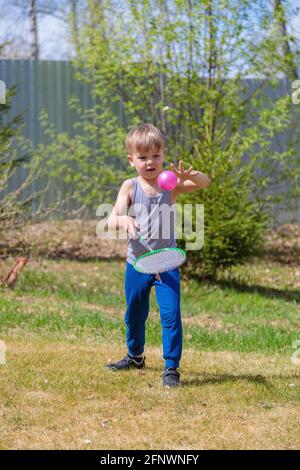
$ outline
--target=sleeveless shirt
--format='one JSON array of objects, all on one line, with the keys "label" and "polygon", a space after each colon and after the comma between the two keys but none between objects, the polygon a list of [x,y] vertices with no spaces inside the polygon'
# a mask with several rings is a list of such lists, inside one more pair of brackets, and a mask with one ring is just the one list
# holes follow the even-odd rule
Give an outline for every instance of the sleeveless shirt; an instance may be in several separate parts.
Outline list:
[{"label": "sleeveless shirt", "polygon": [[[140,233],[147,244],[152,250],[170,247],[176,247],[175,230],[175,207],[170,210],[172,206],[171,191],[164,190],[157,195],[153,196],[146,195],[137,177],[131,179],[133,185],[132,192],[131,205],[128,211],[128,215],[134,218],[139,223],[140,229]],[[140,256],[150,251],[139,239],[129,238],[127,254],[127,261],[131,264]]]}]

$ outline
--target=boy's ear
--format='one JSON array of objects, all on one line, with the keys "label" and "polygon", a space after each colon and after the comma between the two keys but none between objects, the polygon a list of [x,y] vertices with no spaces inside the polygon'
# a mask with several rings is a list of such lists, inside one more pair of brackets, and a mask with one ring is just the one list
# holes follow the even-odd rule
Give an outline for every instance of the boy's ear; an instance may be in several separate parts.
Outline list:
[{"label": "boy's ear", "polygon": [[134,166],[133,162],[133,158],[132,155],[127,155],[128,160],[130,165],[133,167]]}]

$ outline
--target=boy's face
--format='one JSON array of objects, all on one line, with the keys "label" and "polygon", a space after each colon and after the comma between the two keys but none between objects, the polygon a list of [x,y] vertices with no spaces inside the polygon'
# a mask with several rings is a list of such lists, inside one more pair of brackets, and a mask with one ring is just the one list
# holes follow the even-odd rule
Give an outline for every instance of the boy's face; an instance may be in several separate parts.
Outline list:
[{"label": "boy's face", "polygon": [[162,149],[154,149],[148,152],[138,153],[133,153],[132,155],[128,155],[128,159],[131,166],[134,166],[139,174],[145,179],[152,180],[156,179],[163,169],[164,154]]}]

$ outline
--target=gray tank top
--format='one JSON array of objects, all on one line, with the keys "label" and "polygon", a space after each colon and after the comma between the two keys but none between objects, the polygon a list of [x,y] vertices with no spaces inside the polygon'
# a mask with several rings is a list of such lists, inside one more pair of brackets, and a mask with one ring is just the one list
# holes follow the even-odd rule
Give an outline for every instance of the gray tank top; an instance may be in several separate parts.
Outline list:
[{"label": "gray tank top", "polygon": [[[131,179],[133,185],[132,194],[132,202],[127,214],[134,218],[139,223],[140,229],[140,234],[152,250],[170,247],[176,247],[175,230],[176,219],[175,206],[172,208],[171,192],[166,190],[154,196],[146,195],[137,177]],[[149,251],[141,241],[130,238],[128,242],[127,261],[132,265],[135,259]]]}]

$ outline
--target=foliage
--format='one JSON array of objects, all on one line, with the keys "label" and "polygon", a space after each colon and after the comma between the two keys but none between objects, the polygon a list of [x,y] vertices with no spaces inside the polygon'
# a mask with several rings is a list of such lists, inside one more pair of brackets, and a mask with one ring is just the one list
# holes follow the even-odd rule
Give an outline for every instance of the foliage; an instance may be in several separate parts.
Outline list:
[{"label": "foliage", "polygon": [[[31,153],[32,150],[25,141],[22,135],[23,119],[23,113],[10,117],[10,111],[12,99],[16,96],[16,86],[12,86],[7,91],[5,104],[0,104],[0,257],[6,257],[11,248],[7,235],[9,231],[13,231],[29,223],[33,220],[46,212],[43,206],[43,197],[49,187],[46,183],[41,190],[36,190],[34,183],[39,177],[40,173],[40,161],[36,156]],[[37,209],[33,217],[32,210],[32,204],[35,204]],[[21,246],[17,250],[24,254],[25,247]],[[22,169],[20,173],[17,172]]]},{"label": "foliage", "polygon": [[16,88],[12,87],[7,91],[6,98],[6,103],[0,105],[0,192],[0,199],[1,203],[0,210],[0,230],[3,232],[7,226],[11,224],[13,221],[20,220],[20,216],[26,212],[26,209],[32,198],[25,200],[21,200],[20,195],[30,181],[28,181],[14,191],[7,193],[8,182],[10,181],[20,164],[28,160],[26,154],[21,157],[17,158],[16,153],[16,139],[20,134],[20,130],[24,116],[20,114],[10,119],[7,117],[11,104],[11,100],[16,92]]},{"label": "foliage", "polygon": [[[213,182],[206,190],[183,196],[181,202],[204,202],[206,210],[206,248],[191,257],[197,265],[205,259],[204,274],[214,275],[218,267],[239,262],[257,250],[268,222],[268,212],[273,202],[290,202],[291,190],[294,200],[299,193],[299,153],[295,146],[300,136],[296,133],[290,142],[283,142],[282,137],[299,111],[292,108],[289,89],[281,90],[282,80],[287,60],[280,52],[282,40],[272,22],[272,12],[258,0],[204,0],[198,1],[172,0],[112,1],[102,3],[88,2],[85,25],[81,31],[79,54],[74,64],[77,68],[77,78],[91,85],[95,106],[86,112],[78,108],[81,132],[72,139],[65,134],[57,135],[47,150],[47,169],[54,176],[62,170],[66,181],[71,182],[80,190],[82,200],[93,207],[112,196],[112,187],[130,175],[124,152],[124,137],[128,129],[142,122],[152,122],[163,130],[168,138],[167,162],[181,159],[210,176]],[[266,196],[267,189],[272,182],[290,184],[284,195]],[[92,148],[94,139],[98,148]],[[276,139],[280,144],[275,150]]]}]

